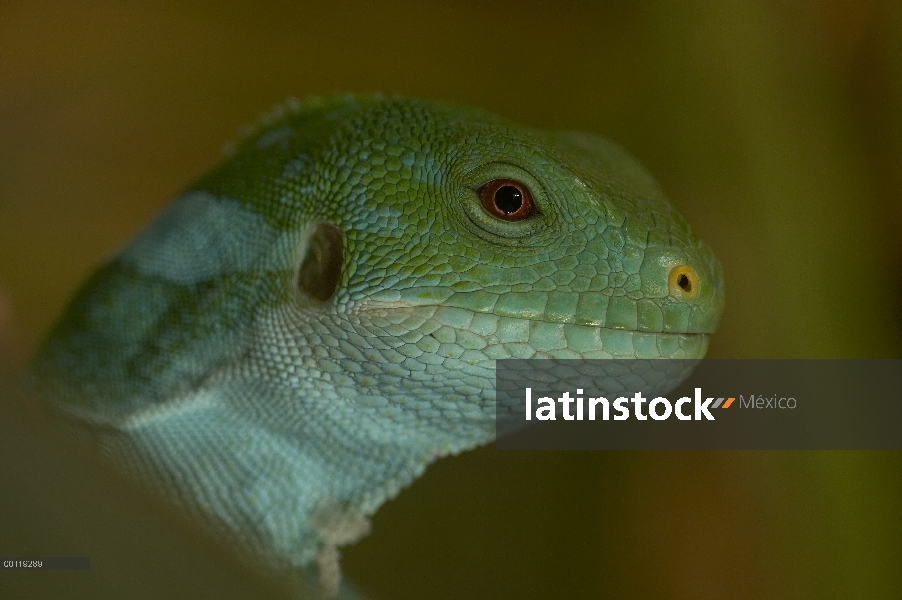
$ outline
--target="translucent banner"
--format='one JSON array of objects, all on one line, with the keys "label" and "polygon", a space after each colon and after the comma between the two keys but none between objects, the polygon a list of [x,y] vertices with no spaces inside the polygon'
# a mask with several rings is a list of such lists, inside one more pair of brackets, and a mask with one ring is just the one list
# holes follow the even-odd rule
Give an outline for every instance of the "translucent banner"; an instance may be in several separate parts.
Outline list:
[{"label": "translucent banner", "polygon": [[496,372],[496,421],[499,449],[712,449],[733,450],[902,449],[902,360],[620,360],[542,360],[498,360]]}]

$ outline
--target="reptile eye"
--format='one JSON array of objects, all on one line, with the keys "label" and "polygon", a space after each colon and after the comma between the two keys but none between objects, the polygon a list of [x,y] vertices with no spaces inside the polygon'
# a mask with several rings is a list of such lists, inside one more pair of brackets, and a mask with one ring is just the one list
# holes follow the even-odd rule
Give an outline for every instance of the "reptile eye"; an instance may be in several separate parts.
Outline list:
[{"label": "reptile eye", "polygon": [[534,205],[529,189],[522,183],[509,179],[496,179],[485,184],[478,191],[483,207],[487,213],[497,218],[507,221],[519,221],[530,217],[534,212]]}]

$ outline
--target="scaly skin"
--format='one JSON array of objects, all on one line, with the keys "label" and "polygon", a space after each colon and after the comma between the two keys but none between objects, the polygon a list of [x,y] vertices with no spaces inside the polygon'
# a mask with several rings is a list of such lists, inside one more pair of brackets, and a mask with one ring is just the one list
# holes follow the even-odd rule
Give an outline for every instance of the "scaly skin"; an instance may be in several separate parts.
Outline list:
[{"label": "scaly skin", "polygon": [[[135,242],[85,284],[43,346],[32,371],[44,394],[60,409],[90,429],[108,453],[256,557],[277,568],[309,565],[317,556],[327,570],[336,547],[365,533],[365,519],[437,459],[494,439],[494,360],[502,358],[701,358],[725,304],[721,268],[713,254],[669,204],[648,173],[616,145],[586,134],[537,132],[472,109],[410,100],[365,96],[294,106],[245,139],[230,158],[183,193]],[[341,233],[340,276],[335,293],[323,300],[298,280],[305,257],[323,258],[311,250],[320,223],[334,224]],[[476,190],[500,177],[516,180],[530,188],[537,211],[527,219],[511,223],[487,214]],[[674,288],[670,272],[687,265],[698,276],[691,295]]]}]

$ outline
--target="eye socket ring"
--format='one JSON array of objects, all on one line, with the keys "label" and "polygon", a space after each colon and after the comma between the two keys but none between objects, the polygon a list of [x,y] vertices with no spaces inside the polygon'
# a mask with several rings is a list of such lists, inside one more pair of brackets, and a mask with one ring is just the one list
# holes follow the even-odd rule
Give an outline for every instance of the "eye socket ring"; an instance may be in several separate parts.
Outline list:
[{"label": "eye socket ring", "polygon": [[529,188],[525,185],[513,179],[495,179],[483,185],[478,191],[483,208],[490,216],[506,221],[521,221],[533,215],[535,211],[535,206]]}]

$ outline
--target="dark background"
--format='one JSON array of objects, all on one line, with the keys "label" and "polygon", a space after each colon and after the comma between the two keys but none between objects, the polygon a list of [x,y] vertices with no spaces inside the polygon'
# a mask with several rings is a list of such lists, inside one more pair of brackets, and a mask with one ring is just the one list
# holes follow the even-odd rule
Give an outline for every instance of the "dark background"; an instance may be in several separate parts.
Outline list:
[{"label": "dark background", "polygon": [[[727,278],[727,311],[708,355],[717,358],[902,357],[902,7],[893,1],[691,1],[677,2],[454,2],[3,2],[0,6],[0,364],[10,374],[26,360],[73,290],[97,263],[123,245],[176,193],[221,158],[220,148],[260,113],[285,97],[382,90],[479,106],[536,127],[587,131],[607,136],[629,149],[657,176],[671,199],[721,257]],[[346,573],[376,598],[610,597],[615,598],[899,598],[902,585],[902,454],[889,452],[501,452],[489,447],[441,462],[375,516],[373,534],[345,552]],[[92,571],[68,573],[0,572],[0,597],[19,598],[31,592],[59,597],[163,597],[177,590],[196,595],[277,593],[240,567],[220,548],[57,436],[7,380],[0,391],[0,554],[91,555]]]}]

